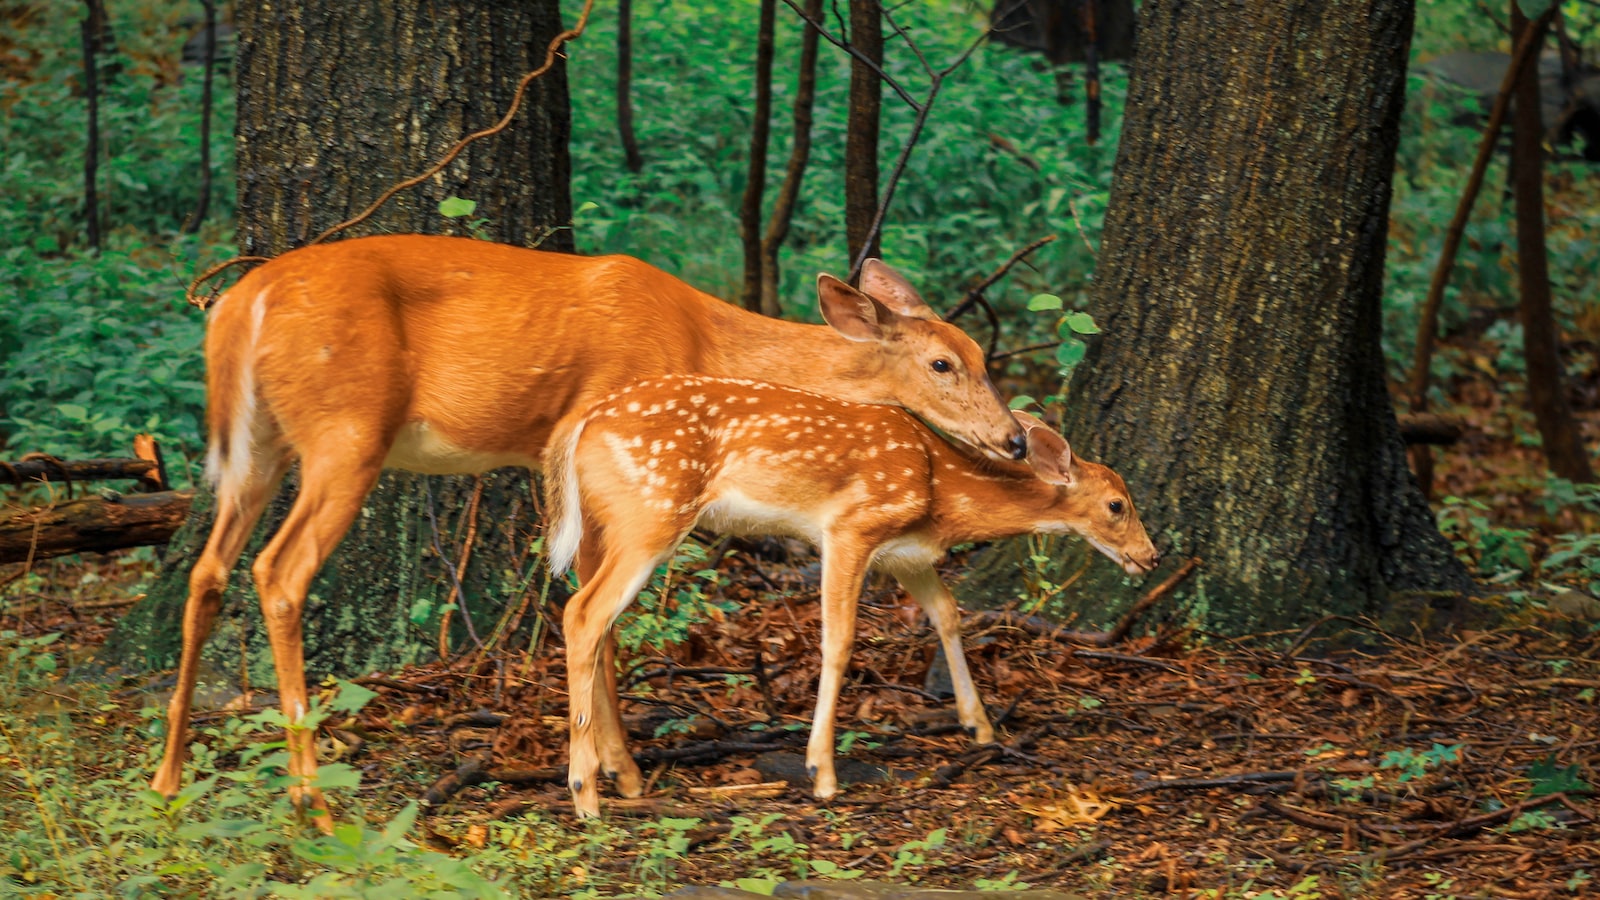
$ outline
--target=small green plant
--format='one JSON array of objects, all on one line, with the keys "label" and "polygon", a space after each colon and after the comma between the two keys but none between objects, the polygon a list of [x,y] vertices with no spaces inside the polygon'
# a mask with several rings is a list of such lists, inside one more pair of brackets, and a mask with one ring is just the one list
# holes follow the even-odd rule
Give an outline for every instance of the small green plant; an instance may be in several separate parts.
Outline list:
[{"label": "small green plant", "polygon": [[1576,894],[1587,888],[1588,883],[1592,880],[1592,876],[1585,870],[1579,869],[1564,883],[1567,890]]},{"label": "small green plant", "polygon": [[1424,896],[1426,900],[1454,900],[1456,895],[1451,892],[1454,887],[1454,879],[1438,872],[1425,872],[1420,875],[1430,889]]},{"label": "small green plant", "polygon": [[919,870],[930,864],[937,864],[938,858],[937,853],[945,847],[948,829],[940,828],[932,831],[923,839],[905,842],[897,851],[891,865],[891,876],[915,881],[920,879],[920,872],[908,870]]},{"label": "small green plant", "polygon": [[1531,783],[1528,796],[1532,798],[1558,793],[1584,794],[1593,793],[1593,787],[1579,776],[1580,768],[1577,764],[1564,767],[1557,766],[1555,754],[1551,753],[1545,759],[1535,762],[1530,767],[1528,777]]},{"label": "small green plant", "polygon": [[620,646],[632,652],[646,645],[659,647],[680,643],[687,639],[692,624],[709,619],[718,620],[737,606],[730,601],[717,598],[716,593],[721,584],[721,577],[715,569],[703,567],[708,558],[705,548],[692,540],[681,545],[668,563],[657,569],[648,585],[631,608],[631,614],[623,617],[618,630]]},{"label": "small green plant", "polygon": [[864,748],[870,750],[882,746],[882,742],[870,739],[874,736],[869,733],[851,730],[847,730],[841,734],[837,742],[837,755],[842,756],[848,755],[851,749],[858,744]]},{"label": "small green plant", "polygon": [[1490,508],[1480,500],[1445,497],[1438,518],[1439,528],[1451,540],[1458,557],[1492,581],[1515,580],[1533,568],[1529,547],[1533,534],[1531,529],[1507,527],[1493,524],[1488,515]]},{"label": "small green plant", "polygon": [[642,837],[634,868],[635,874],[641,885],[656,892],[674,886],[677,866],[685,857],[690,845],[689,832],[702,823],[698,818],[663,817],[641,828]]},{"label": "small green plant", "polygon": [[1549,811],[1542,809],[1531,809],[1520,814],[1504,827],[1504,831],[1511,833],[1517,833],[1530,831],[1560,829],[1565,828]]},{"label": "small green plant", "polygon": [[1018,881],[1019,871],[1014,868],[999,879],[992,879],[982,878],[975,880],[973,887],[979,891],[1015,891],[1026,890],[1033,886],[1029,883]]},{"label": "small green plant", "polygon": [[438,202],[438,212],[445,217],[465,220],[464,224],[471,236],[480,240],[490,240],[491,237],[487,230],[490,220],[484,217],[470,218],[477,209],[477,202],[472,200],[451,196]]},{"label": "small green plant", "polygon": [[1405,748],[1385,753],[1379,764],[1380,769],[1395,769],[1400,771],[1397,780],[1402,783],[1422,778],[1428,770],[1444,763],[1461,761],[1465,746],[1460,744],[1450,746],[1434,743],[1430,749],[1420,752]]}]

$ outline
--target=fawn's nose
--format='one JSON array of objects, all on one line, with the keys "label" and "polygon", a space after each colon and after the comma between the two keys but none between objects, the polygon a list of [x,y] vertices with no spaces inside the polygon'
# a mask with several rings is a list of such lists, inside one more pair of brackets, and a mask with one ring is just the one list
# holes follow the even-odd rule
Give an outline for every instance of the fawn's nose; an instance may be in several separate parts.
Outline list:
[{"label": "fawn's nose", "polygon": [[1012,459],[1017,460],[1021,460],[1025,458],[1027,454],[1028,446],[1026,435],[1018,434],[1012,436],[1007,443]]}]

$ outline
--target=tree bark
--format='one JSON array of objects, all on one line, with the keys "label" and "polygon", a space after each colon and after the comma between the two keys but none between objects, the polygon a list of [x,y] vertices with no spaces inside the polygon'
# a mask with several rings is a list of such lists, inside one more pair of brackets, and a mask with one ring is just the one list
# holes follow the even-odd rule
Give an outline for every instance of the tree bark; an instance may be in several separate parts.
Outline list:
[{"label": "tree bark", "polygon": [[632,62],[632,36],[631,32],[632,0],[619,0],[617,43],[617,78],[616,89],[617,111],[617,126],[625,157],[625,163],[629,171],[637,173],[643,169],[643,159],[634,130],[631,96]]},{"label": "tree bark", "polygon": [[[1516,81],[1511,170],[1514,197],[1520,302],[1529,401],[1540,433],[1543,451],[1551,470],[1559,477],[1578,482],[1590,482],[1596,480],[1564,390],[1558,327],[1553,316],[1545,234],[1543,175],[1543,131],[1538,67],[1530,64],[1523,67]],[[1510,0],[1513,41],[1533,28],[1531,59],[1537,59],[1550,21],[1549,14],[1530,21],[1522,12],[1517,0]]]},{"label": "tree bark", "polygon": [[[280,254],[366,207],[387,185],[424,168],[464,135],[499,119],[521,75],[543,62],[548,42],[561,29],[557,0],[512,4],[482,0],[444,4],[426,0],[315,0],[281,5],[252,0],[236,7],[241,39],[237,58],[239,231],[244,254]],[[351,530],[310,589],[305,626],[307,667],[310,673],[362,673],[435,656],[440,615],[467,532],[477,536],[464,577],[464,606],[485,635],[535,563],[527,551],[535,521],[530,478],[524,470],[503,470],[487,476],[474,530],[464,519],[473,478],[431,478],[394,471],[383,476]],[[471,146],[439,176],[400,196],[344,236],[385,232],[449,232],[465,226],[437,214],[437,202],[452,195],[474,198],[492,236],[503,242],[570,250],[569,119],[564,63],[532,83],[520,113],[506,132]],[[107,661],[131,667],[172,665],[181,638],[177,630],[189,570],[210,527],[213,499],[207,491],[196,499],[192,525],[176,538],[150,598],[132,611],[106,645]],[[246,568],[286,512],[295,487],[286,482],[237,570],[206,654],[222,671],[237,671],[242,643],[253,682],[272,683],[272,665]],[[457,614],[452,639],[458,647],[466,632]]]},{"label": "tree bark", "polygon": [[[845,160],[845,204],[847,245],[851,266],[860,257],[865,246],[867,256],[875,257],[881,254],[878,240],[872,235],[872,224],[878,208],[878,150],[881,110],[881,80],[872,66],[852,55]],[[850,44],[881,70],[884,54],[880,0],[849,0]]]},{"label": "tree bark", "polygon": [[791,150],[782,184],[775,199],[762,245],[760,312],[775,318],[782,313],[778,293],[780,280],[779,252],[789,230],[809,159],[816,89],[816,73],[820,33],[810,22],[821,21],[823,0],[806,0],[804,7],[805,19],[793,111],[793,132]]},{"label": "tree bark", "polygon": [[[1328,613],[1369,614],[1471,588],[1410,473],[1382,373],[1380,299],[1390,188],[1414,7],[1404,0],[1352,0],[1314,5],[1271,0],[1245,6],[1152,0],[1141,7],[1140,34],[1097,273],[1093,313],[1104,331],[1074,375],[1065,431],[1077,451],[1120,470],[1147,525],[1171,561],[1200,556],[1205,566],[1175,594],[1179,616],[1204,628],[1234,633],[1299,625]],[[1074,587],[1075,610],[1091,621],[1109,621],[1136,596],[1115,568],[1097,561]],[[965,589],[999,601],[1018,592],[1018,569],[1031,564],[1023,546],[994,551]],[[1081,566],[1089,549],[1074,543],[1051,555],[1046,578],[1060,584]]]},{"label": "tree bark", "polygon": [[774,51],[775,10],[776,0],[760,0],[755,67],[755,91],[749,160],[740,216],[744,269],[740,303],[748,310],[762,312],[761,296],[763,255],[761,210],[765,187],[772,103],[772,70]]}]

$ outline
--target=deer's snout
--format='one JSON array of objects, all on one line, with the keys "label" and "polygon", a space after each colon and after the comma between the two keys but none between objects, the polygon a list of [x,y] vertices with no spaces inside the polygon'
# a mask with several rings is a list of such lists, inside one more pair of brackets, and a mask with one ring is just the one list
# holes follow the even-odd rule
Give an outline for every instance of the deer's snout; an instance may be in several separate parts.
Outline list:
[{"label": "deer's snout", "polygon": [[1140,575],[1152,571],[1159,563],[1162,554],[1151,545],[1146,552],[1130,553],[1125,557],[1124,568],[1129,575]]}]

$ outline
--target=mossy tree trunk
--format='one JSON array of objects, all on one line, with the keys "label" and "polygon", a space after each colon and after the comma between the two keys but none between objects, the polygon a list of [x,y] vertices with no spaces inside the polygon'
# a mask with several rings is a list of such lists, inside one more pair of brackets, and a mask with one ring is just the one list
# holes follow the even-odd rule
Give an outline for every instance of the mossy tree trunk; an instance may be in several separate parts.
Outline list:
[{"label": "mossy tree trunk", "polygon": [[[330,226],[360,212],[393,182],[424,169],[464,135],[492,124],[504,113],[520,77],[543,62],[548,42],[561,28],[558,0],[511,4],[480,0],[444,4],[427,0],[313,0],[281,5],[252,0],[238,4],[238,218],[242,253],[271,256],[304,244]],[[508,603],[517,601],[538,560],[528,552],[536,518],[527,472],[506,470],[485,477],[475,515],[469,515],[475,480],[386,473],[342,544],[311,588],[304,625],[308,672],[356,674],[429,658],[437,653],[441,613],[469,535],[474,537],[462,586],[478,634],[486,637]],[[341,237],[390,232],[468,233],[471,224],[437,214],[438,201],[454,195],[477,201],[478,228],[502,242],[570,251],[569,112],[564,66],[559,64],[533,84],[517,117],[507,131],[471,146],[441,175],[402,195]],[[188,574],[210,528],[211,496],[198,499],[189,525],[174,539],[150,596],[130,612],[106,646],[106,661],[131,669],[174,665]],[[244,662],[254,683],[271,683],[271,659],[248,573],[249,562],[286,513],[295,489],[292,473],[238,567],[205,657],[215,669],[236,674]],[[469,639],[459,612],[449,641],[456,648]]]},{"label": "mossy tree trunk", "polygon": [[[1149,0],[1141,7],[1136,56],[1097,274],[1093,313],[1104,331],[1071,381],[1065,431],[1079,453],[1122,471],[1150,530],[1169,559],[1148,581],[1154,585],[1181,558],[1201,556],[1204,567],[1176,594],[1179,614],[1207,628],[1236,633],[1305,624],[1326,613],[1382,614],[1404,594],[1435,600],[1470,586],[1409,472],[1386,387],[1380,348],[1380,302],[1390,191],[1413,13],[1410,0],[1350,0],[1315,5],[1272,0],[1243,5]],[[1067,594],[1070,609],[1103,623],[1136,595],[1115,567],[1097,560]],[[965,587],[970,599],[1003,600],[1016,594],[1029,560],[1021,545],[995,551]],[[1070,543],[1052,552],[1045,578],[1059,584],[1083,567],[1087,548]]]}]

